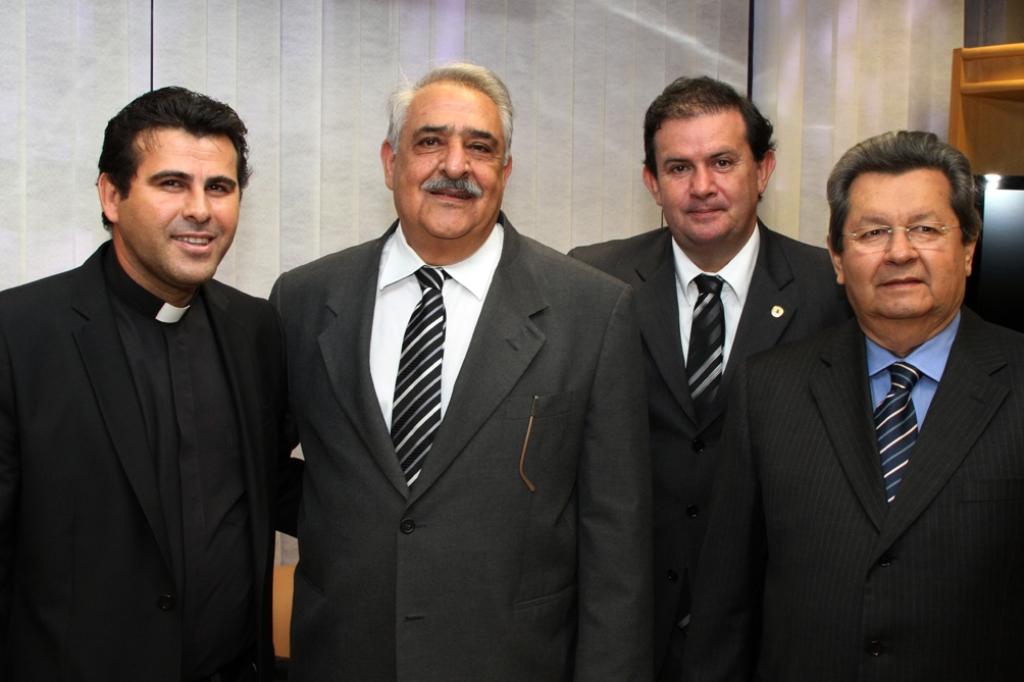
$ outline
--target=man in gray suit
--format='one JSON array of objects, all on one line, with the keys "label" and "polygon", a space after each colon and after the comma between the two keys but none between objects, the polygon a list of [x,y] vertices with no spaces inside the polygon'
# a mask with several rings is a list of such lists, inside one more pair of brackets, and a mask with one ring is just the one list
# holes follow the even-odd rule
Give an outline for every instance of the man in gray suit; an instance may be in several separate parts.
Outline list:
[{"label": "man in gray suit", "polygon": [[[677,680],[679,675],[691,605],[691,583],[706,527],[706,509],[718,457],[716,452],[722,429],[726,388],[740,363],[752,353],[799,338],[849,316],[840,288],[835,285],[826,252],[771,231],[757,220],[757,205],[775,166],[771,124],[752,103],[724,83],[704,77],[676,79],[648,108],[644,125],[645,155],[643,180],[663,212],[667,226],[627,239],[578,248],[570,254],[611,274],[634,287],[646,360],[654,486],[654,612],[655,669],[659,680]],[[699,311],[715,311],[700,288],[701,280],[717,281],[719,314],[710,320]],[[709,356],[705,336],[692,330],[708,329],[716,341]]]},{"label": "man in gray suit", "polygon": [[512,108],[506,88],[492,72],[478,66],[459,64],[432,70],[414,86],[392,96],[388,136],[381,149],[386,184],[393,192],[398,219],[382,237],[283,274],[271,295],[285,322],[291,402],[307,462],[292,631],[292,678],[301,681],[360,680],[504,680],[649,679],[650,539],[649,467],[641,353],[630,291],[624,285],[518,234],[499,209],[511,167]]},{"label": "man in gray suit", "polygon": [[827,183],[831,211],[829,245],[838,279],[844,285],[857,318],[810,339],[754,358],[737,378],[722,446],[723,468],[715,490],[707,544],[700,560],[689,657],[693,682],[764,680],[981,682],[1019,679],[1024,665],[1024,396],[1024,336],[983,321],[961,305],[980,226],[970,166],[964,156],[929,133],[904,131],[877,136],[852,148],[838,162]]}]

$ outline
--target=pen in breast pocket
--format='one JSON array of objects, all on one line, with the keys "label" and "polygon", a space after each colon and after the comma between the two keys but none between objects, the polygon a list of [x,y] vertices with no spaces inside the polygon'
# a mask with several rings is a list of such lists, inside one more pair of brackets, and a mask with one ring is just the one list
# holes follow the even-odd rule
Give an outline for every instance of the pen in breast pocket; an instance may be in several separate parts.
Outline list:
[{"label": "pen in breast pocket", "polygon": [[527,428],[522,447],[519,460],[519,476],[529,491],[532,493],[536,492],[536,487],[533,483],[527,476],[525,472],[525,460],[534,421],[536,414],[536,410],[540,396],[534,395],[531,404],[530,413],[528,421]]}]

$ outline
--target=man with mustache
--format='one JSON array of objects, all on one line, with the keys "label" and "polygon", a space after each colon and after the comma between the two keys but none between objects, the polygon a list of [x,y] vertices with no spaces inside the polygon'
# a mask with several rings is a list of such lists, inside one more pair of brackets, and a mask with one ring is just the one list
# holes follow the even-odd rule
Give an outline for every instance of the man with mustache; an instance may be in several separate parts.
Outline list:
[{"label": "man with mustache", "polygon": [[293,610],[291,679],[303,682],[352,680],[557,682],[578,679],[648,680],[650,676],[650,485],[641,352],[628,287],[519,234],[499,209],[511,166],[512,109],[508,92],[497,76],[480,66],[457,64],[435,69],[391,98],[388,135],[380,150],[386,184],[393,192],[398,219],[379,239],[339,252],[282,275],[271,295],[285,322],[292,409],[307,460]]},{"label": "man with mustache", "polygon": [[857,319],[753,359],[738,376],[721,448],[722,464],[699,570],[687,669],[693,682],[754,681],[1000,682],[1019,679],[1024,665],[1024,456],[1024,335],[982,321],[962,304],[981,225],[975,206],[975,182],[966,157],[928,132],[902,131],[870,138],[846,151],[828,178],[829,248],[837,279],[843,284]]},{"label": "man with mustache", "polygon": [[141,95],[109,121],[104,137],[97,184],[103,221],[112,236],[80,268],[0,293],[0,679],[11,682],[146,680],[155,682],[271,680],[273,669],[269,616],[274,524],[294,525],[294,513],[275,502],[293,464],[283,429],[285,383],[280,325],[270,305],[211,279],[235,235],[242,191],[249,176],[245,125],[229,106],[182,88],[168,87]]},{"label": "man with mustache", "polygon": [[803,336],[849,316],[840,290],[833,282],[826,252],[773,232],[757,219],[757,205],[776,164],[771,124],[752,103],[723,82],[704,77],[676,79],[650,104],[644,121],[644,182],[662,211],[667,226],[626,239],[576,249],[570,254],[633,285],[645,353],[650,417],[654,518],[654,664],[658,680],[678,680],[690,615],[694,571],[706,530],[707,508],[717,461],[728,387],[737,368],[748,355]]}]

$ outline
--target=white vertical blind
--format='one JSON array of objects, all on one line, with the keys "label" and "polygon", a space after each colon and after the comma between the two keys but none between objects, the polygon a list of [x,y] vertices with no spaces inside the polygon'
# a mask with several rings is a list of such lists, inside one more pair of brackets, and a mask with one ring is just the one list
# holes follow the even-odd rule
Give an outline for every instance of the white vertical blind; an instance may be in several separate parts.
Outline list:
[{"label": "white vertical blind", "polygon": [[947,139],[952,49],[963,45],[963,0],[755,0],[753,99],[776,126],[778,165],[759,213],[774,228],[813,244],[824,245],[828,216],[824,184],[833,165],[847,149],[867,137],[894,129],[927,129]]},{"label": "white vertical blind", "polygon": [[219,271],[219,278],[263,296],[281,271],[380,234],[394,217],[393,203],[382,179],[378,150],[386,129],[386,97],[399,82],[415,80],[434,64],[465,58],[493,68],[509,85],[517,112],[513,149],[514,167],[504,206],[518,228],[558,249],[639,232],[657,225],[660,215],[640,181],[643,112],[666,83],[679,75],[709,73],[743,88],[746,80],[748,0],[521,0],[260,0],[157,0],[145,2],[47,0],[1,1],[0,20],[7,31],[0,50],[0,198],[8,209],[0,231],[0,288],[76,266],[105,237],[92,182],[105,122],[123,105],[149,88],[151,60],[154,87],[176,84],[202,91],[235,107],[249,126],[253,178],[245,194],[239,235]]},{"label": "white vertical blind", "polygon": [[96,167],[105,123],[118,107],[149,86],[149,11],[136,3],[40,2],[3,0],[0,4],[0,24],[5,32],[0,44],[0,203],[4,208],[4,218],[0,223],[0,289],[72,267],[82,261],[105,237],[95,190]]}]

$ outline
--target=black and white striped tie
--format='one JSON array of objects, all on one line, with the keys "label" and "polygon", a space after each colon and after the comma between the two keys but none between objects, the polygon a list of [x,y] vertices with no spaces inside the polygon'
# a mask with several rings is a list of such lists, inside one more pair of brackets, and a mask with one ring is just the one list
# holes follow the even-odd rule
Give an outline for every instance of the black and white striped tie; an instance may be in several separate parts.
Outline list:
[{"label": "black and white striped tie", "polygon": [[699,294],[693,313],[686,367],[689,387],[696,410],[703,417],[715,399],[723,370],[724,340],[724,312],[720,294],[724,283],[720,277],[702,274],[695,278]]},{"label": "black and white striped tie", "polygon": [[441,377],[446,318],[442,291],[444,280],[449,277],[442,269],[423,266],[415,274],[422,290],[422,298],[411,314],[404,336],[393,402],[391,434],[398,459],[408,485],[412,485],[420,473],[425,458],[431,447],[434,434],[441,420]]},{"label": "black and white striped tie", "polygon": [[915,408],[911,399],[911,390],[921,376],[920,371],[908,363],[896,362],[889,366],[891,381],[891,388],[885,397],[875,410],[873,415],[881,461],[881,466],[886,492],[886,498],[889,503],[893,501],[904,474],[918,433],[918,425]]}]

